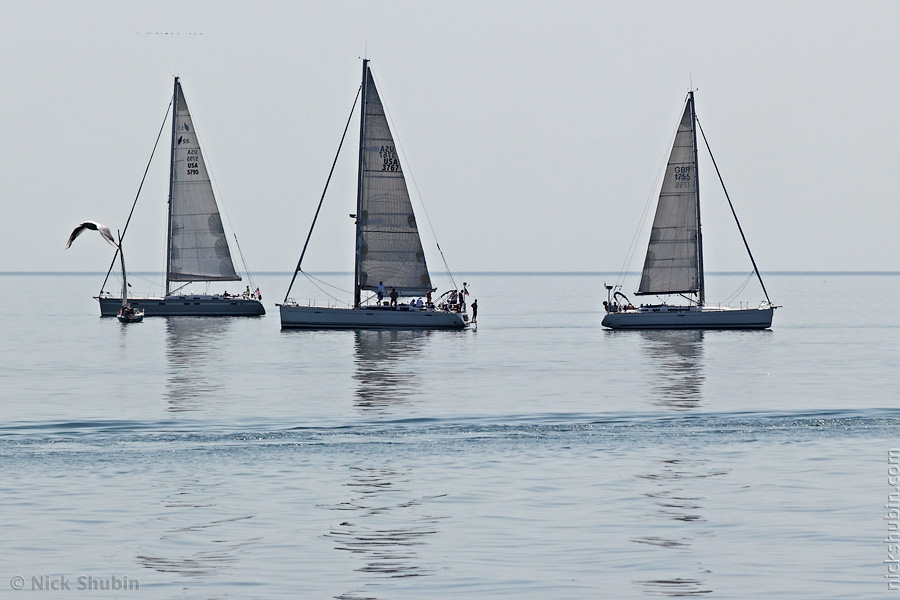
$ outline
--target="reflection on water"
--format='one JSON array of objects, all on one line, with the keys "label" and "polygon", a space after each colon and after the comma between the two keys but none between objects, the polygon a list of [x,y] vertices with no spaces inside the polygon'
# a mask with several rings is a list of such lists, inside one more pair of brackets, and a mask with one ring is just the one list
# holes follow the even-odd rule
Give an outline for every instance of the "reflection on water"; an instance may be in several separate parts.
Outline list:
[{"label": "reflection on water", "polygon": [[[437,524],[443,518],[429,514],[426,506],[431,501],[444,495],[412,497],[408,486],[410,482],[409,474],[384,467],[351,467],[349,482],[345,484],[350,496],[348,500],[326,508],[343,513],[339,522],[326,536],[332,539],[337,550],[350,552],[359,557],[362,564],[353,570],[374,577],[372,585],[377,585],[377,579],[431,576],[436,570],[422,564],[417,548],[427,543],[427,538],[437,533]],[[373,589],[368,591],[351,590],[335,597],[341,599],[353,599],[372,598]]]},{"label": "reflection on water", "polygon": [[[137,555],[137,562],[146,568],[195,578],[216,576],[240,560],[241,554],[260,539],[240,536],[244,522],[253,519],[254,515],[244,513],[234,514],[224,506],[230,496],[222,491],[226,484],[226,475],[216,472],[202,471],[189,473],[176,481],[163,480],[156,486],[162,494],[160,515],[153,520],[161,527],[158,545]],[[224,393],[224,386],[217,375],[218,361],[222,353],[227,351],[226,341],[233,322],[230,318],[166,317],[166,339],[167,381],[165,395],[169,412],[195,411],[207,407],[203,400]]]},{"label": "reflection on water", "polygon": [[702,583],[695,579],[674,578],[670,579],[651,580],[642,582],[646,595],[676,597],[686,597],[710,594],[712,590],[704,588]]},{"label": "reflection on water", "polygon": [[[702,513],[704,498],[699,490],[707,478],[725,476],[729,471],[714,468],[708,459],[677,453],[670,458],[663,459],[651,464],[654,468],[653,472],[637,474],[636,478],[648,482],[647,490],[643,495],[652,501],[652,507],[648,514],[653,533],[633,538],[632,542],[643,545],[657,552],[676,552],[679,556],[662,556],[649,562],[655,565],[664,565],[655,573],[673,575],[635,582],[648,595],[657,595],[675,597],[688,597],[713,593],[701,578],[712,573],[691,556],[693,546],[705,542],[712,534]],[[686,569],[691,571],[683,576],[678,572]]]},{"label": "reflection on water", "polygon": [[[359,558],[360,564],[353,570],[370,578],[363,590],[348,590],[334,598],[341,600],[374,600],[379,581],[434,575],[435,569],[423,564],[418,548],[427,543],[428,538],[437,533],[437,524],[443,518],[428,513],[428,502],[442,496],[416,496],[411,490],[411,472],[382,465],[361,464],[350,467],[349,481],[345,485],[348,498],[340,503],[322,507],[340,513],[340,521],[326,534],[333,542],[336,550],[350,553]],[[420,392],[421,382],[416,366],[424,354],[431,331],[374,330],[354,331],[355,407],[366,415],[402,412],[409,403],[409,397]]]},{"label": "reflection on water", "polygon": [[224,481],[221,474],[204,473],[196,476],[183,477],[178,482],[166,481],[157,485],[163,495],[160,501],[161,514],[152,520],[163,529],[159,534],[158,543],[137,555],[136,560],[139,565],[163,573],[172,573],[191,578],[215,577],[239,561],[243,552],[262,538],[241,536],[242,522],[253,519],[255,515],[241,514],[231,514],[221,503],[227,496],[221,491]]},{"label": "reflection on water", "polygon": [[679,410],[689,410],[699,407],[704,377],[702,365],[704,332],[700,330],[671,330],[669,331],[641,331],[642,347],[651,364],[652,395],[656,405]]},{"label": "reflection on water", "polygon": [[391,408],[405,403],[409,395],[419,391],[420,383],[414,364],[423,354],[428,339],[433,332],[426,330],[358,330],[354,332],[355,352],[354,358],[355,368],[354,378],[357,382],[356,403],[358,407],[377,412],[386,412]]},{"label": "reflection on water", "polygon": [[[633,582],[647,595],[675,597],[701,596],[713,593],[703,579],[712,573],[691,557],[694,545],[705,542],[711,533],[702,512],[704,500],[701,489],[708,478],[726,475],[727,471],[713,468],[709,459],[683,450],[667,453],[649,464],[650,473],[639,473],[634,476],[648,485],[643,495],[653,503],[647,515],[652,532],[633,538],[632,542],[642,545],[651,553],[660,553],[659,558],[648,562],[662,567],[654,570],[655,578]],[[648,383],[651,402],[657,406],[682,411],[700,408],[704,378],[702,358],[704,333],[701,329],[678,331],[641,331],[642,347],[651,364]]]},{"label": "reflection on water", "polygon": [[225,341],[228,337],[232,322],[232,318],[175,317],[164,317],[166,321],[166,354],[168,373],[165,395],[168,411],[173,412],[195,411],[201,408],[203,398],[226,393],[220,376],[214,376],[217,358],[227,351]]}]

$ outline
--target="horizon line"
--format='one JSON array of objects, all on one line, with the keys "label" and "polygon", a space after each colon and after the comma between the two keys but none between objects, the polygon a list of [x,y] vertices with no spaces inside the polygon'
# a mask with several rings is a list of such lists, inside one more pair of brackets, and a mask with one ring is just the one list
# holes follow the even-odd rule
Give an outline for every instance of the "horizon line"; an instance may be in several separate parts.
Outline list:
[{"label": "horizon line", "polygon": [[[534,276],[538,275],[545,276],[634,276],[641,275],[641,271],[533,271],[499,270],[471,271],[464,270],[455,272],[456,276],[467,275],[486,275],[507,276],[511,275]],[[874,275],[895,276],[900,275],[900,271],[876,270],[813,270],[809,271],[791,270],[782,271],[761,271],[762,275],[779,276],[844,275]],[[62,275],[73,276],[105,276],[107,272],[95,271],[0,271],[0,276]],[[304,271],[312,275],[328,275],[353,276],[353,271]],[[258,271],[252,274],[247,274],[248,277],[263,275],[269,276],[274,275],[292,276],[294,271]],[[706,275],[747,275],[748,271],[707,271]],[[149,276],[163,276],[165,272],[157,271],[128,271],[136,275]]]}]

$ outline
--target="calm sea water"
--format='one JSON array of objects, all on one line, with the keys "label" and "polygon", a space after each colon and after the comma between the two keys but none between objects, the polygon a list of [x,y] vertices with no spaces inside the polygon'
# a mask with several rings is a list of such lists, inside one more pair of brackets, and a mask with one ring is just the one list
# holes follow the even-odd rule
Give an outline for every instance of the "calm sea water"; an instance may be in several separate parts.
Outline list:
[{"label": "calm sea water", "polygon": [[[900,293],[900,275],[770,275],[766,283],[779,308],[771,332],[608,332],[600,328],[603,277],[575,275],[466,275],[479,307],[479,328],[462,332],[281,332],[275,303],[287,286],[289,275],[257,276],[269,316],[250,319],[154,318],[129,327],[100,317],[95,301],[99,275],[0,275],[0,417],[0,594],[15,596],[66,597],[98,597],[103,587],[102,598],[622,598],[661,597],[898,598],[889,555],[890,509],[892,449],[900,447],[900,323],[895,306]],[[729,291],[744,278],[712,274],[709,287]]]}]

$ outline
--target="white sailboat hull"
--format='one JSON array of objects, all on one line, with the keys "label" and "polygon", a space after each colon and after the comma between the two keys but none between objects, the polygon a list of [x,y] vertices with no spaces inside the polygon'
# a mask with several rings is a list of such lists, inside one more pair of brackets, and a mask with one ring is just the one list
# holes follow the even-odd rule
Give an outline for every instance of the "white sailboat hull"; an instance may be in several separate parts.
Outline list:
[{"label": "white sailboat hull", "polygon": [[[129,298],[129,304],[136,310],[143,309],[145,316],[259,316],[265,315],[265,310],[260,301],[238,297],[226,297],[218,295],[185,295],[148,298]],[[115,316],[122,305],[121,298],[109,296],[102,296],[98,298],[102,316]]]},{"label": "white sailboat hull", "polygon": [[281,325],[282,329],[441,329],[464,329],[467,325],[467,314],[434,310],[411,310],[403,306],[393,309],[382,307],[342,308],[288,305],[280,305]]},{"label": "white sailboat hull", "polygon": [[612,329],[766,329],[771,327],[774,309],[770,307],[750,309],[668,306],[665,305],[607,313],[602,321],[602,326]]}]

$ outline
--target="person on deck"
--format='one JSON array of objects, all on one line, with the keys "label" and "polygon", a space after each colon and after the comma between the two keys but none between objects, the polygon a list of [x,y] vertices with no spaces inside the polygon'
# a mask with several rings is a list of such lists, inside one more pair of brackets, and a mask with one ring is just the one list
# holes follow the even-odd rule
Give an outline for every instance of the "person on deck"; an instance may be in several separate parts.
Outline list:
[{"label": "person on deck", "polygon": [[384,289],[385,291],[384,285],[382,281],[380,281],[378,286],[377,287],[377,296],[379,304],[383,301],[384,293]]},{"label": "person on deck", "polygon": [[474,299],[472,305],[471,303],[472,315],[472,322],[477,322],[477,309],[478,311],[477,303],[477,299]]},{"label": "person on deck", "polygon": [[398,291],[394,288],[392,288],[392,290],[390,294],[390,297],[391,307],[397,308],[397,300],[399,296]]}]

